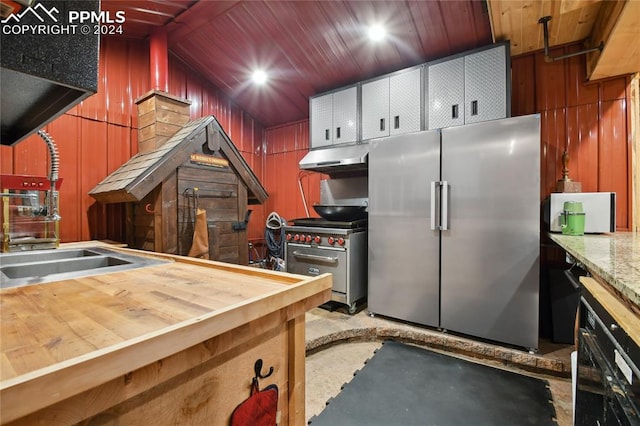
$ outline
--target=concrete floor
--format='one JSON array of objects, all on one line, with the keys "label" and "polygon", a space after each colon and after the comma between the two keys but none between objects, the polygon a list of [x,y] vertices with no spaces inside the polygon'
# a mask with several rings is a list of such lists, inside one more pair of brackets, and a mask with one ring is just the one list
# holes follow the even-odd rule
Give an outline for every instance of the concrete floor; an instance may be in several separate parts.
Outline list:
[{"label": "concrete floor", "polygon": [[377,316],[371,319],[365,309],[354,315],[348,315],[342,308],[332,312],[326,309],[316,308],[306,314],[307,359],[306,364],[306,414],[307,420],[321,412],[329,399],[338,395],[342,385],[349,382],[356,371],[364,367],[365,361],[372,357],[375,350],[388,338],[422,346],[446,354],[543,379],[548,381],[556,413],[556,420],[560,426],[572,426],[572,402],[570,371],[570,354],[573,349],[570,345],[558,345],[542,341],[537,353],[533,354],[516,348],[510,348],[453,335],[429,328],[417,326]]}]

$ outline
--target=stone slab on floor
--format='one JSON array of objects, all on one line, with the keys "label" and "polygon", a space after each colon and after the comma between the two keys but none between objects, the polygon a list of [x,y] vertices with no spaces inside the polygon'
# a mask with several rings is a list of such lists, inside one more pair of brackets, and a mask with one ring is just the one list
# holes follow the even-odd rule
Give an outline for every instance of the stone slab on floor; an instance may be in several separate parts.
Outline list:
[{"label": "stone slab on floor", "polygon": [[513,366],[528,371],[562,377],[570,377],[571,370],[570,361],[571,347],[567,345],[548,353],[530,353],[524,350],[498,345],[451,334],[436,330],[378,316],[370,317],[365,309],[352,316],[339,310],[331,311],[320,308],[314,308],[306,313],[306,349],[308,354],[338,342],[353,341],[380,341],[390,338],[431,348],[495,362],[508,366]]}]

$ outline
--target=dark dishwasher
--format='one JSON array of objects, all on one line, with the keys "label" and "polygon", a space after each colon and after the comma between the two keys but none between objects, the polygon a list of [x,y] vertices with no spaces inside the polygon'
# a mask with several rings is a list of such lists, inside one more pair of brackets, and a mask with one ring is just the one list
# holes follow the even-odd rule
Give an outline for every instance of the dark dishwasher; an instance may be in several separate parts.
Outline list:
[{"label": "dark dishwasher", "polygon": [[575,425],[640,425],[640,348],[588,291],[582,291],[580,307],[580,325],[578,345],[578,356]]}]

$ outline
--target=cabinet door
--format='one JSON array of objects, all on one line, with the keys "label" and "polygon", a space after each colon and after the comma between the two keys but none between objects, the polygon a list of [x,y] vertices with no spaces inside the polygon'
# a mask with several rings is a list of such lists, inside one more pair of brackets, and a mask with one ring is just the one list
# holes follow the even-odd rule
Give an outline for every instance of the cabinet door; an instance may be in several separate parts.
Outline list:
[{"label": "cabinet door", "polygon": [[430,326],[439,326],[440,285],[439,270],[440,231],[431,229],[431,212],[436,212],[436,200],[431,199],[430,182],[439,181],[440,173],[440,132],[419,132],[400,136],[395,136],[370,142],[369,158],[368,257],[369,271],[368,294],[368,307],[370,312]]},{"label": "cabinet door", "polygon": [[506,58],[505,45],[497,47],[469,55],[465,57],[464,75],[465,85],[465,123],[471,123],[507,117],[506,70]]},{"label": "cabinet door", "polygon": [[464,59],[463,57],[451,60],[428,66],[428,129],[434,129],[464,124],[465,111],[464,98]]},{"label": "cabinet door", "polygon": [[332,144],[333,137],[332,132],[332,94],[311,98],[310,102],[311,124],[311,136],[310,147],[313,148],[325,146]]},{"label": "cabinet door", "polygon": [[[418,68],[407,72],[391,76],[389,80],[389,125],[389,134],[392,135],[402,134],[421,130],[421,69]],[[363,99],[363,109],[364,107],[364,97]]]},{"label": "cabinet door", "polygon": [[333,93],[333,144],[352,142],[357,141],[357,88],[355,86]]},{"label": "cabinet door", "polygon": [[363,84],[362,87],[362,106],[361,110],[362,124],[362,139],[366,140],[390,135],[389,134],[389,95],[389,77]]},{"label": "cabinet door", "polygon": [[530,115],[492,122],[477,123],[442,130],[441,178],[448,183],[448,199],[442,214],[447,213],[448,227],[441,235],[441,327],[447,329],[479,337],[530,348],[537,348],[538,340],[540,220],[539,213],[540,153],[540,117]]}]

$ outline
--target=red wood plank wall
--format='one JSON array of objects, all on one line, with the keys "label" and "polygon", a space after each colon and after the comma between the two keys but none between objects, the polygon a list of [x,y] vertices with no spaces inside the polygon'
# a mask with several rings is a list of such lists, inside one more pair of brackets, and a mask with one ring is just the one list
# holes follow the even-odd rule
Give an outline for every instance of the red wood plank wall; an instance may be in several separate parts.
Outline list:
[{"label": "red wood plank wall", "polygon": [[265,130],[266,152],[266,158],[264,171],[265,185],[270,194],[265,210],[269,212],[274,211],[287,220],[308,216],[303,201],[303,196],[307,203],[307,209],[311,217],[318,217],[311,205],[319,202],[320,190],[320,180],[328,177],[319,173],[299,171],[298,163],[309,150],[309,124],[308,120],[297,122]]},{"label": "red wood plank wall", "polygon": [[[541,199],[553,192],[557,181],[562,175],[562,154],[567,149],[569,153],[569,175],[572,180],[581,182],[583,192],[606,191],[617,192],[617,230],[628,231],[631,227],[631,142],[630,115],[627,107],[630,97],[630,76],[623,76],[590,83],[586,81],[584,55],[546,64],[542,53],[534,53],[512,58],[512,116],[541,113]],[[581,50],[581,45],[575,44],[551,50],[552,57]]]},{"label": "red wood plank wall", "polygon": [[[583,56],[547,64],[540,52],[512,58],[512,110],[514,116],[539,112],[542,120],[541,199],[548,195],[561,175],[563,150],[567,147],[570,154],[570,177],[583,183],[583,191],[615,191],[617,195],[617,221],[619,230],[628,230],[630,226],[630,133],[627,106],[629,95],[629,77],[620,77],[594,83],[585,83]],[[124,240],[123,213],[120,205],[102,206],[86,195],[97,183],[137,152],[137,123],[134,99],[150,90],[148,46],[146,42],[106,38],[101,42],[99,92],[47,126],[59,147],[61,158],[60,176],[65,178],[61,193],[61,230],[63,242],[106,238]],[[264,130],[260,124],[241,110],[215,88],[192,72],[186,65],[170,57],[169,93],[192,100],[191,113],[193,119],[209,113],[216,116],[270,194],[265,206],[250,206],[254,211],[250,221],[249,238],[255,239],[263,237],[265,220],[269,212],[276,211],[287,220],[306,215],[298,183],[300,177],[310,214],[316,216],[310,206],[319,201],[319,180],[327,177],[314,173],[299,173],[298,162],[308,150],[308,121],[301,121]],[[47,146],[36,136],[13,147],[0,147],[0,172],[39,175],[47,174]],[[552,57],[580,49],[578,44],[552,50]]]},{"label": "red wood plank wall", "polygon": [[[124,218],[122,205],[101,205],[87,194],[95,185],[137,152],[137,116],[135,100],[150,90],[149,71],[149,47],[147,42],[117,38],[103,38],[101,42],[99,69],[99,88],[98,92],[47,126],[47,130],[55,140],[60,153],[60,175],[64,180],[60,195],[61,237],[64,242],[108,238],[124,242]],[[175,58],[169,57],[169,93],[191,100],[191,118],[211,114],[215,115],[258,177],[262,180],[262,126],[237,107],[216,89]],[[0,173],[47,175],[48,159],[46,144],[35,135],[12,147],[0,147]],[[260,222],[262,206],[251,207],[258,211],[250,221],[249,238],[262,236],[265,221]]]},{"label": "red wood plank wall", "polygon": [[[562,153],[568,148],[570,158],[569,167],[571,179],[582,182],[583,191],[612,191],[617,193],[617,230],[630,230],[631,149],[628,108],[630,78],[625,76],[592,83],[585,83],[584,55],[547,64],[541,52],[512,58],[512,116],[541,113],[541,142],[542,146],[540,195],[542,200],[554,190],[556,181],[562,177]],[[304,121],[265,130],[266,153],[265,184],[271,196],[266,205],[266,210],[275,210],[286,218],[303,217],[305,213],[297,187],[298,162],[308,150],[308,122]],[[308,206],[319,201],[319,177],[315,175],[303,179]],[[579,50],[581,46],[576,44],[552,50],[552,57]]]}]

